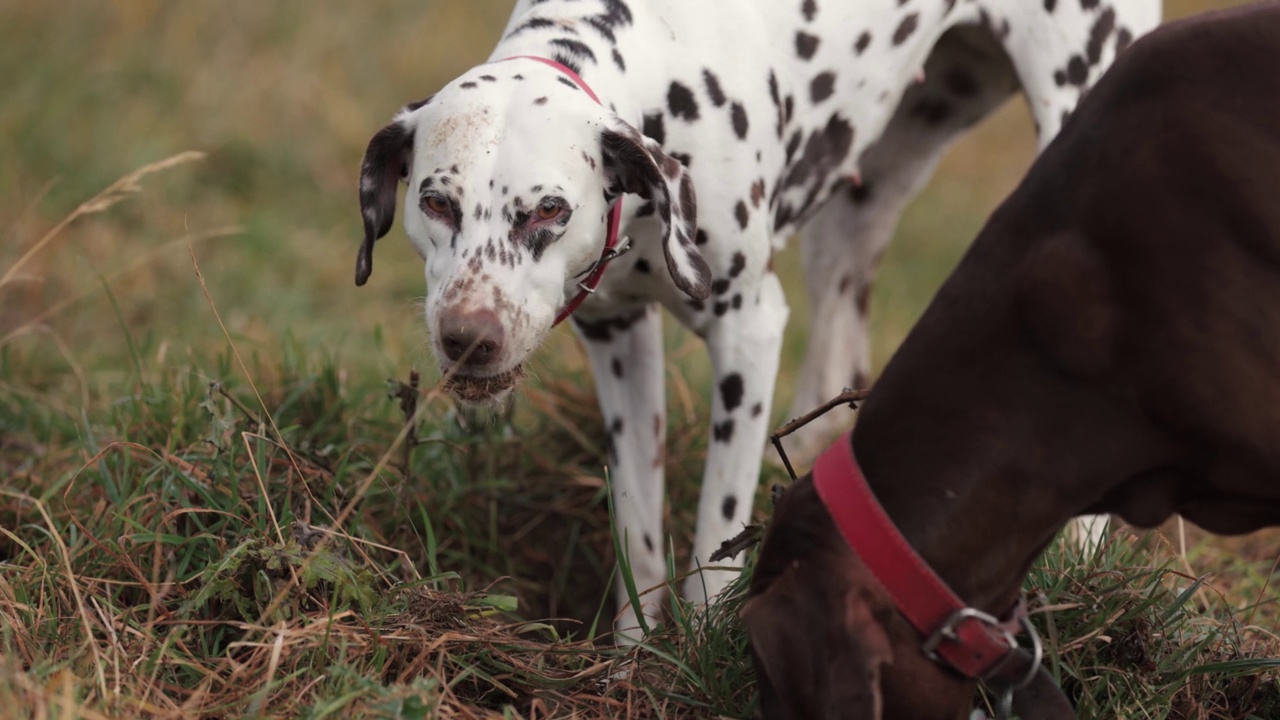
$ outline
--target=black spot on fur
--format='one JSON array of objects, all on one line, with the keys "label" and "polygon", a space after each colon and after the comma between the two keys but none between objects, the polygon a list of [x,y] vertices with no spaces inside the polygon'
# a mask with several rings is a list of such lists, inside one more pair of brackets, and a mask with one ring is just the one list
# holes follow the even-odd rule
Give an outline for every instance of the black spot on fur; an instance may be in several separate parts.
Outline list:
[{"label": "black spot on fur", "polygon": [[[566,77],[560,76],[556,79],[561,83],[574,90],[579,90],[578,86],[572,81]],[[572,68],[572,64],[561,60],[560,62],[565,65]],[[575,73],[579,70],[575,69]]]},{"label": "black spot on fur", "polygon": [[678,82],[673,81],[669,87],[667,96],[668,104],[668,109],[671,115],[689,121],[697,120],[699,116],[698,106],[691,90],[687,87]]},{"label": "black spot on fur", "polygon": [[865,31],[860,34],[855,43],[854,48],[856,55],[860,56],[867,49],[871,42],[872,37],[868,31]]},{"label": "black spot on fur", "polygon": [[796,52],[800,59],[809,60],[815,55],[820,43],[820,37],[802,31],[798,31],[795,36],[795,42]]},{"label": "black spot on fur", "polygon": [[793,208],[787,203],[780,203],[777,207],[775,214],[774,225],[775,232],[786,226],[794,219],[795,215]]},{"label": "black spot on fur", "polygon": [[632,24],[633,20],[633,16],[626,3],[622,0],[604,0],[604,5],[606,9],[605,13],[599,17],[602,21],[612,27],[626,26]]},{"label": "black spot on fur", "polygon": [[1116,53],[1120,53],[1133,43],[1133,34],[1126,28],[1121,28],[1116,34]]},{"label": "black spot on fur", "polygon": [[420,101],[411,102],[405,105],[405,110],[411,112],[416,110],[430,103],[434,98],[434,94]]},{"label": "black spot on fur", "polygon": [[623,417],[615,417],[611,423],[609,430],[610,435],[619,435],[622,433],[624,426]]},{"label": "black spot on fur", "polygon": [[548,99],[545,95],[534,100],[534,105],[543,105],[547,103]]},{"label": "black spot on fur", "polygon": [[662,113],[644,114],[642,125],[642,133],[660,145],[665,144],[665,128]]},{"label": "black spot on fur", "polygon": [[1093,66],[1101,60],[1102,49],[1105,42],[1115,30],[1115,10],[1109,7],[1099,15],[1091,29],[1089,38],[1086,48],[1087,61]]},{"label": "black spot on fur", "polygon": [[526,31],[556,27],[559,26],[555,21],[543,18],[532,18],[510,32],[507,36],[509,38]]},{"label": "black spot on fur", "polygon": [[731,115],[732,123],[736,136],[740,139],[745,140],[749,129],[748,118],[744,106],[738,102],[734,102],[731,107]]},{"label": "black spot on fur", "polygon": [[739,200],[735,207],[735,216],[741,229],[745,230],[747,228],[749,221],[749,211],[745,202],[741,200]]},{"label": "black spot on fur", "polygon": [[713,294],[718,295],[722,295],[727,292],[731,284],[730,280],[726,278],[721,278],[713,281],[711,286]]},{"label": "black spot on fur", "polygon": [[617,48],[613,48],[611,55],[615,64],[621,72],[626,72],[626,67],[625,60]]},{"label": "black spot on fur", "polygon": [[589,46],[582,42],[577,40],[566,38],[556,38],[549,41],[549,44],[568,53],[576,59],[580,59],[588,61],[594,64],[597,62],[595,54]]},{"label": "black spot on fur", "polygon": [[786,161],[789,165],[802,140],[802,134],[800,130],[796,130],[788,140],[786,148]]},{"label": "black spot on fur", "polygon": [[713,436],[715,441],[727,443],[730,442],[733,436],[735,423],[733,419],[728,419],[721,423],[713,425]]},{"label": "black spot on fur", "polygon": [[1066,70],[1067,78],[1070,83],[1076,86],[1082,86],[1087,82],[1088,76],[1088,67],[1083,58],[1079,55],[1073,55],[1068,62]]},{"label": "black spot on fur", "polygon": [[611,364],[611,368],[614,376],[620,379],[624,377],[624,369],[621,360],[617,358],[613,358]]},{"label": "black spot on fur", "polygon": [[825,128],[810,135],[802,155],[789,172],[784,183],[787,188],[803,185],[812,178],[818,182],[824,181],[827,175],[846,158],[853,144],[854,130],[852,125],[846,120],[836,115],[831,117]]},{"label": "black spot on fur", "polygon": [[904,42],[912,35],[919,25],[919,14],[914,12],[904,17],[893,34],[892,41],[894,46],[900,45]]},{"label": "black spot on fur", "polygon": [[642,258],[637,260],[633,267],[636,272],[644,274],[648,274],[652,272],[651,264],[645,259]]},{"label": "black spot on fur", "polygon": [[1057,0],[1044,0],[1044,9],[1048,12],[1052,13],[1056,9]]},{"label": "black spot on fur", "polygon": [[752,407],[750,412],[752,417],[757,417],[761,415],[763,411],[763,404],[757,401]]},{"label": "black spot on fur", "polygon": [[834,90],[835,76],[833,72],[828,71],[820,74],[811,81],[810,88],[811,101],[815,104],[822,102],[831,96]]},{"label": "black spot on fur", "polygon": [[731,260],[731,265],[729,271],[729,278],[736,278],[745,269],[746,263],[745,255],[741,252],[735,252]]},{"label": "black spot on fur", "polygon": [[695,234],[695,245],[699,246],[704,245],[708,242],[709,238],[705,230],[699,228]]},{"label": "black spot on fur", "polygon": [[612,339],[615,332],[624,332],[637,322],[645,317],[647,311],[642,309],[628,315],[624,315],[606,319],[596,322],[584,321],[575,315],[572,319],[587,340],[608,342]]},{"label": "black spot on fur", "polygon": [[871,283],[864,283],[859,288],[855,300],[855,306],[859,315],[865,318],[868,314],[871,295]]},{"label": "black spot on fur", "polygon": [[801,10],[806,21],[812,21],[816,15],[817,11],[817,8],[815,0],[803,0]]},{"label": "black spot on fur", "polygon": [[740,373],[732,373],[724,378],[720,384],[720,389],[722,398],[726,411],[731,412],[741,405],[744,392],[744,380]]},{"label": "black spot on fur", "polygon": [[655,550],[653,542],[651,537],[647,534],[643,535],[643,540],[647,551],[651,553]]},{"label": "black spot on fur", "polygon": [[725,520],[729,521],[733,519],[736,510],[737,500],[735,496],[731,495],[726,495],[722,502],[722,515]]},{"label": "black spot on fur", "polygon": [[596,16],[585,18],[586,23],[595,30],[611,44],[616,43],[616,36],[611,25],[605,21],[602,17]]},{"label": "black spot on fur", "polygon": [[722,107],[726,101],[726,97],[720,85],[718,78],[709,70],[704,70],[703,75],[707,90],[708,96],[715,107]]},{"label": "black spot on fur", "polygon": [[728,302],[716,302],[713,307],[713,313],[718,317],[726,314],[730,305]]},{"label": "black spot on fur", "polygon": [[478,87],[477,83],[471,81],[467,81],[460,84],[459,88],[466,89],[473,89]]},{"label": "black spot on fur", "polygon": [[776,75],[771,69],[768,80],[769,90],[771,100],[775,107],[777,116],[776,123],[776,133],[778,138],[781,139],[783,133],[785,122],[782,104],[777,81]]}]

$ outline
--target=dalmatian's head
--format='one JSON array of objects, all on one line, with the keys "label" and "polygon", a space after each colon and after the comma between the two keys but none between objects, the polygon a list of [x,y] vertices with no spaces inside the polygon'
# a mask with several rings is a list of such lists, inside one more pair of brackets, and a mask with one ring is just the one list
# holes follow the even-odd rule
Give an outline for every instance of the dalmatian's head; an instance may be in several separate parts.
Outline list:
[{"label": "dalmatian's head", "polygon": [[365,234],[356,265],[356,285],[363,285],[371,273],[373,244],[390,230],[395,215],[398,182],[406,182],[404,228],[424,262],[427,287],[425,314],[432,347],[454,397],[469,404],[487,404],[502,401],[523,374],[524,363],[550,330],[560,308],[576,293],[581,274],[600,258],[606,241],[606,220],[612,203],[627,193],[652,202],[661,225],[666,264],[675,286],[695,299],[709,295],[709,267],[695,248],[696,204],[694,188],[682,164],[662,152],[659,146],[595,101],[561,71],[533,60],[519,59],[482,65],[459,77],[426,101],[409,105],[371,139],[363,161],[359,194]]}]

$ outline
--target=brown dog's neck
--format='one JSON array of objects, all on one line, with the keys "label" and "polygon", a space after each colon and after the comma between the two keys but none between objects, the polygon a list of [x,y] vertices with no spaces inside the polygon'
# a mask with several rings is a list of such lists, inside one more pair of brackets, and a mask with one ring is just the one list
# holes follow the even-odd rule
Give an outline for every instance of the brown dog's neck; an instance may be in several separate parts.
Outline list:
[{"label": "brown dog's neck", "polygon": [[854,449],[873,493],[909,543],[931,568],[969,605],[997,615],[1003,614],[1014,602],[1030,563],[1070,518],[1070,513],[1052,498],[1036,492],[1034,479],[1019,470],[1015,457],[989,466],[961,452],[952,455],[927,457],[910,454],[877,452],[858,440],[865,435],[854,434]]},{"label": "brown dog's neck", "polygon": [[[1046,236],[1036,228],[1014,227],[995,218],[984,231],[878,381],[860,410],[853,436],[854,452],[874,493],[909,542],[964,601],[998,615],[1011,607],[1032,561],[1072,517],[1096,505],[1110,489],[1143,470],[1152,462],[1150,426],[1133,400],[1104,381],[1105,371],[1089,381],[1070,369],[1028,329],[1028,307],[1038,300],[1018,293],[1019,281]],[[995,242],[992,233],[1017,234],[1019,242]],[[981,275],[966,269],[980,260]]]}]

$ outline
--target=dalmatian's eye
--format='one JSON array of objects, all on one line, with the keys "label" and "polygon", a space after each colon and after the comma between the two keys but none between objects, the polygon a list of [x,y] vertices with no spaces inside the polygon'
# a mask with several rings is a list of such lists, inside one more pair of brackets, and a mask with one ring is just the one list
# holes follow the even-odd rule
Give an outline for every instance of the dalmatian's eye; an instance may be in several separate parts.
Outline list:
[{"label": "dalmatian's eye", "polygon": [[537,206],[536,213],[537,219],[541,221],[548,221],[557,218],[563,211],[563,206],[553,200],[548,199],[543,201]]},{"label": "dalmatian's eye", "polygon": [[421,201],[421,205],[424,210],[433,214],[444,216],[448,216],[450,212],[450,206],[448,202],[444,197],[437,195],[425,195]]}]

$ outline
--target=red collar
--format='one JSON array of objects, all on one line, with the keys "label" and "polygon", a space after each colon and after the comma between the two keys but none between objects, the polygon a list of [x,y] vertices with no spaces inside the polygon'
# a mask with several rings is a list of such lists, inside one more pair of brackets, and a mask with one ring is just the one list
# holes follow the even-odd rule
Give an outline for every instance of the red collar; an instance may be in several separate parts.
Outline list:
[{"label": "red collar", "polygon": [[[608,265],[611,261],[625,252],[628,248],[619,246],[619,234],[622,206],[621,195],[614,203],[608,216],[606,242],[600,258],[586,272],[587,278],[578,284],[580,292],[561,308],[554,322],[553,327],[563,322],[595,291]],[[596,104],[601,104],[599,98],[575,71],[559,62],[542,57],[525,55],[505,58],[507,60],[521,58],[534,60],[553,67],[565,75],[587,94]]]},{"label": "red collar", "polygon": [[845,433],[817,459],[812,473],[816,490],[846,541],[873,573],[891,597],[900,613],[926,638],[922,650],[933,660],[941,659],[961,673],[975,679],[988,678],[997,672],[1017,647],[1015,636],[1027,626],[1025,606],[1021,600],[1008,620],[1002,621],[986,613],[967,606],[911,547],[877,501],[853,455],[851,433]]}]

